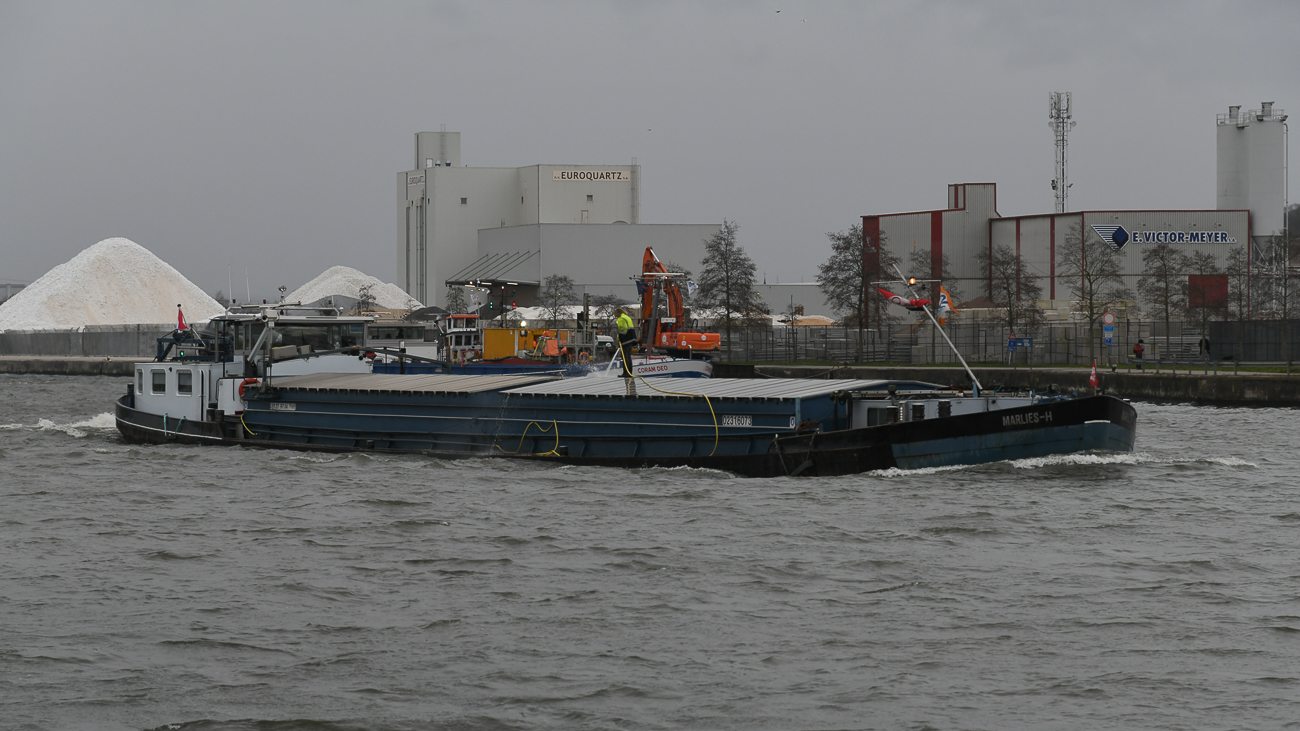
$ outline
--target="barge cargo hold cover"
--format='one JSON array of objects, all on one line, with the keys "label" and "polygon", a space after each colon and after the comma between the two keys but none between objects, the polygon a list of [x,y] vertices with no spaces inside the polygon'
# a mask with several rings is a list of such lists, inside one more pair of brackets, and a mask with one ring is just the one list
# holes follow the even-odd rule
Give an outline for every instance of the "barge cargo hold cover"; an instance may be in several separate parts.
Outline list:
[{"label": "barge cargo hold cover", "polygon": [[601,378],[558,378],[543,376],[371,375],[320,374],[275,380],[249,401],[243,422],[258,440],[320,448],[363,448],[443,452],[490,450],[514,454],[563,453],[575,457],[641,457],[747,455],[766,452],[774,436],[803,430],[844,428],[849,425],[848,401],[840,395],[852,392],[883,392],[888,382],[876,380],[813,381],[804,379],[692,380],[688,386],[651,385],[650,381]]}]

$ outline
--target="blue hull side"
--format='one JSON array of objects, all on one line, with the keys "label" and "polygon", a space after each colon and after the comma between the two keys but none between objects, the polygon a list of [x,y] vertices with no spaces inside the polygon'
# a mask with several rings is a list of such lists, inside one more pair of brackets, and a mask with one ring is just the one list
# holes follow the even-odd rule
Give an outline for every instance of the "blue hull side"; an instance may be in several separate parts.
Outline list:
[{"label": "blue hull side", "polygon": [[663,459],[765,454],[775,434],[792,434],[801,419],[834,425],[838,407],[830,395],[798,399],[755,399],[711,404],[701,399],[646,395],[637,396],[555,396],[490,392],[459,394],[362,393],[339,391],[285,391],[277,389],[250,398],[244,419],[255,440],[307,447],[379,449],[410,451],[482,451],[523,455],[561,452],[574,458]]},{"label": "blue hull side", "polygon": [[899,468],[910,469],[977,464],[1008,460],[1026,459],[1089,451],[1132,452],[1135,439],[1134,432],[1112,423],[1091,423],[1086,424],[1041,428],[1033,430],[983,434],[893,445],[894,460]]},{"label": "blue hull side", "polygon": [[846,430],[777,438],[772,448],[781,455],[781,466],[791,474],[842,475],[892,468],[910,469],[974,464],[1093,451],[1132,452],[1136,433],[1136,412],[1131,405],[1108,395],[1077,399],[1045,401],[1022,407]]}]

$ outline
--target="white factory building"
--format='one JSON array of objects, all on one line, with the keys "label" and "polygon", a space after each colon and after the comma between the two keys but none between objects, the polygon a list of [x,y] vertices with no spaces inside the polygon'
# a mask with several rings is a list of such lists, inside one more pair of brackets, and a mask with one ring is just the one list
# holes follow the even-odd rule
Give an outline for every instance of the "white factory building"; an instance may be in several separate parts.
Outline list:
[{"label": "white factory building", "polygon": [[415,168],[398,174],[397,283],[423,304],[445,305],[447,287],[473,284],[491,292],[491,298],[522,306],[533,305],[539,285],[550,275],[567,275],[576,281],[578,293],[615,294],[633,301],[636,289],[629,278],[640,273],[644,249],[651,245],[662,259],[696,270],[703,256],[703,242],[721,228],[719,224],[640,224],[640,166],[633,162],[625,165],[539,164],[516,168],[472,167],[462,164],[460,132],[439,131],[415,134]]},{"label": "white factory building", "polygon": [[1029,275],[1037,278],[1046,299],[1072,300],[1071,283],[1062,273],[1068,237],[1081,235],[1106,241],[1119,251],[1126,287],[1135,291],[1143,269],[1142,253],[1146,245],[1167,241],[1189,252],[1212,252],[1220,268],[1227,266],[1229,250],[1243,246],[1250,266],[1258,269],[1270,265],[1274,236],[1283,232],[1286,206],[1284,124],[1287,116],[1268,102],[1244,114],[1235,105],[1217,119],[1217,161],[1216,208],[1171,210],[1087,210],[1002,217],[998,210],[995,183],[949,184],[946,205],[938,209],[862,216],[866,254],[872,258],[874,245],[880,244],[907,263],[912,250],[929,250],[930,269],[909,274],[923,278],[940,277],[940,263],[946,254],[951,266],[948,277],[955,278],[964,297],[970,299],[989,293],[989,273],[979,264],[978,255],[1004,245],[1020,256]]}]

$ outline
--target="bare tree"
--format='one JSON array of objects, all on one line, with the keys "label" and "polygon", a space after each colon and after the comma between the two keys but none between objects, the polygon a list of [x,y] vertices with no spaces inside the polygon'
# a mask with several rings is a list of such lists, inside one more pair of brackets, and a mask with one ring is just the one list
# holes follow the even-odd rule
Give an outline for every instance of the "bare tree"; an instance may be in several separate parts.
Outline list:
[{"label": "bare tree", "polygon": [[723,308],[726,338],[730,355],[732,325],[735,314],[747,319],[768,309],[754,290],[756,266],[737,241],[738,224],[724,219],[721,229],[704,242],[705,252],[696,299],[704,305]]},{"label": "bare tree", "polygon": [[465,312],[467,308],[464,290],[463,286],[448,286],[446,294],[446,308],[450,313],[457,314]]},{"label": "bare tree", "polygon": [[[942,254],[937,272],[931,248],[917,248],[915,244],[908,256],[908,267],[905,274],[918,279],[934,279],[938,281],[928,282],[929,296],[932,303],[931,307],[936,318],[945,318],[944,314],[937,311],[942,286],[953,299],[950,305],[955,305],[962,293],[956,279],[951,276],[952,265],[950,258],[946,253]],[[937,353],[937,334],[935,328],[928,328],[930,332],[930,346],[932,354]],[[923,312],[916,312],[916,321],[924,326],[930,325],[930,318]]]},{"label": "bare tree", "polygon": [[[855,224],[846,231],[827,233],[832,252],[829,258],[818,267],[817,282],[828,303],[846,325],[855,325],[858,330],[857,362],[863,362],[864,328],[874,328],[880,333],[900,319],[883,306],[870,307],[871,297],[875,296],[871,282],[893,276],[892,266],[900,260],[885,248],[887,237],[882,233],[877,242],[865,243],[861,224]],[[867,246],[875,247],[880,255],[874,258],[868,257]]]},{"label": "bare tree", "polygon": [[1084,234],[1081,225],[1076,223],[1065,234],[1058,270],[1074,299],[1073,310],[1087,322],[1089,331],[1088,345],[1090,361],[1094,356],[1095,341],[1092,334],[1104,314],[1123,302],[1133,298],[1133,293],[1124,286],[1122,263],[1116,251],[1097,236]]},{"label": "bare tree", "polygon": [[1167,243],[1158,243],[1147,247],[1142,250],[1143,273],[1139,280],[1139,291],[1152,309],[1165,323],[1165,351],[1170,351],[1171,317],[1184,311],[1187,303],[1187,279],[1185,275],[1187,257],[1174,245]]},{"label": "bare tree", "polygon": [[1238,338],[1237,359],[1240,360],[1244,353],[1244,322],[1250,318],[1250,294],[1246,253],[1244,246],[1236,246],[1229,250],[1226,271],[1228,278],[1228,303],[1229,313],[1237,322],[1237,334]]},{"label": "bare tree", "polygon": [[565,307],[573,303],[575,299],[575,287],[574,280],[569,275],[549,275],[544,279],[539,295],[539,304],[547,313],[550,327],[557,328],[560,321],[567,318],[563,316]]},{"label": "bare tree", "polygon": [[930,297],[937,305],[938,299],[939,285],[943,286],[952,298],[954,305],[965,296],[959,282],[952,273],[952,261],[946,252],[941,255],[941,271],[934,271],[931,248],[915,248],[908,254],[908,272],[919,279],[939,279],[931,287]]},{"label": "bare tree", "polygon": [[991,251],[981,250],[976,259],[984,269],[990,285],[989,298],[1002,312],[1003,320],[1009,331],[1014,332],[1018,327],[1025,331],[1040,325],[1044,319],[1044,314],[1037,304],[1042,295],[1042,287],[1038,282],[1039,278],[1027,272],[1022,259],[1006,244],[997,244]]},{"label": "bare tree", "polygon": [[1192,253],[1186,257],[1187,272],[1195,277],[1188,277],[1188,303],[1187,312],[1189,319],[1197,321],[1203,336],[1208,335],[1208,323],[1212,318],[1222,316],[1227,303],[1221,301],[1216,287],[1210,278],[1222,274],[1213,253],[1201,251]]},{"label": "bare tree", "polygon": [[[1300,272],[1293,264],[1300,253],[1300,232],[1292,229],[1287,232],[1276,234],[1256,244],[1256,255],[1252,257],[1253,281],[1252,292],[1256,299],[1256,312],[1268,317],[1281,319],[1281,358],[1290,364],[1289,322],[1295,308],[1291,305],[1300,293],[1294,279]],[[1297,208],[1293,206],[1288,213],[1294,214]],[[1288,232],[1291,238],[1287,239]]]},{"label": "bare tree", "polygon": [[607,332],[612,331],[615,312],[623,303],[622,299],[612,293],[592,296],[591,304],[596,318],[601,321],[603,330]]},{"label": "bare tree", "polygon": [[363,284],[358,289],[358,299],[356,309],[361,314],[367,314],[373,312],[376,306],[376,299],[372,291],[374,284]]}]

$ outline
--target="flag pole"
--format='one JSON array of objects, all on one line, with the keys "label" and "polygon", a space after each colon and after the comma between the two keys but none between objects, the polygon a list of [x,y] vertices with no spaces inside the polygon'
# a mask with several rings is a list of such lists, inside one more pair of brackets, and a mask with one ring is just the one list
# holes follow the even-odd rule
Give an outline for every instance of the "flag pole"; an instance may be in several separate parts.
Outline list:
[{"label": "flag pole", "polygon": [[[966,371],[974,386],[975,390],[975,395],[978,396],[982,388],[977,378],[956,347],[943,329],[938,323],[934,316],[926,305],[921,306],[938,331],[944,338]],[[918,298],[911,285],[901,273],[896,263],[893,267],[905,286],[907,287],[913,298]]]}]

